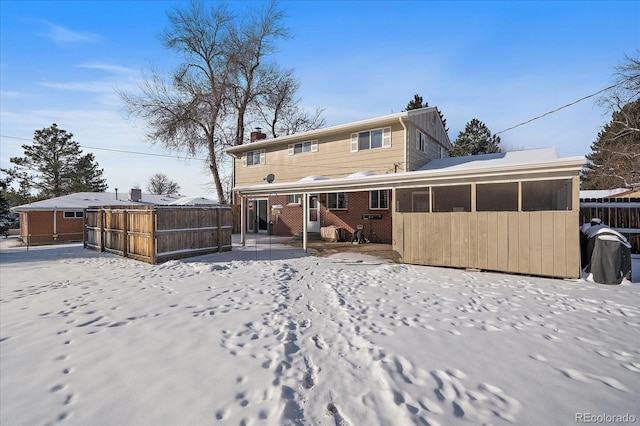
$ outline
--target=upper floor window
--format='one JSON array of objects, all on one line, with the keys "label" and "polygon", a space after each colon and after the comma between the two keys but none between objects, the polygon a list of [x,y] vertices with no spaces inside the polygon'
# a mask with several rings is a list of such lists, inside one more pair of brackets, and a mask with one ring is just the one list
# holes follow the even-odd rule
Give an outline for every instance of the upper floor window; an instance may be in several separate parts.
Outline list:
[{"label": "upper floor window", "polygon": [[336,193],[327,193],[327,209],[347,209],[347,204],[346,193],[342,192]]},{"label": "upper floor window", "polygon": [[249,166],[262,164],[266,164],[266,159],[265,150],[256,150],[254,151],[248,151],[243,157],[244,160],[243,163],[244,166]]},{"label": "upper floor window", "polygon": [[293,155],[308,152],[318,152],[318,140],[311,141],[301,142],[293,144],[289,144],[288,151],[289,149],[289,155]]},{"label": "upper floor window", "polygon": [[391,130],[390,126],[385,128],[377,129],[356,133],[351,134],[351,152],[356,152],[361,150],[365,150],[391,147]]},{"label": "upper floor window", "polygon": [[416,135],[416,148],[421,151],[426,152],[428,148],[426,135],[419,130],[416,130],[417,134]]},{"label": "upper floor window", "polygon": [[389,194],[388,190],[375,190],[370,192],[370,209],[388,209],[389,205]]},{"label": "upper floor window", "polygon": [[82,211],[64,211],[63,217],[66,219],[71,218],[83,218],[84,216],[84,212]]}]

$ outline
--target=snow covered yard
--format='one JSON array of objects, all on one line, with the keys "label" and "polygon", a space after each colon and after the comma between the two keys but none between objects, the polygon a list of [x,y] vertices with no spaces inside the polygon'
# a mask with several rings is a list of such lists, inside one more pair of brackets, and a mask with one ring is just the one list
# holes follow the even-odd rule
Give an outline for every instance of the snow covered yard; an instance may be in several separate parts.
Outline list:
[{"label": "snow covered yard", "polygon": [[370,256],[343,253],[320,258],[281,244],[250,245],[233,251],[155,265],[86,250],[77,245],[1,249],[0,258],[0,425],[208,425],[212,424],[317,425],[471,425],[476,424],[559,425],[584,420],[640,420],[640,284],[626,281],[620,286],[398,264]]}]

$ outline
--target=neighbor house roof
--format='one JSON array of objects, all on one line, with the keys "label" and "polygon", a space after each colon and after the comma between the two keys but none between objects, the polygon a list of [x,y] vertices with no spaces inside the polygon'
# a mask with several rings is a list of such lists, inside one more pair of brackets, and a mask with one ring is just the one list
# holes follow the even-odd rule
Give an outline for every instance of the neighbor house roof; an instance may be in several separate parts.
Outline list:
[{"label": "neighbor house roof", "polygon": [[62,210],[81,210],[93,206],[130,206],[153,205],[185,205],[208,204],[218,204],[214,201],[203,198],[190,197],[186,197],[179,195],[168,195],[142,194],[142,198],[140,202],[135,202],[128,199],[130,195],[120,193],[106,192],[101,193],[91,192],[80,192],[14,207],[10,210],[18,212],[35,211]]},{"label": "neighbor house roof", "polygon": [[636,195],[627,195],[635,192],[627,188],[615,188],[617,189],[597,190],[580,190],[580,199],[599,199],[615,197],[624,196],[630,197]]},{"label": "neighbor house roof", "polygon": [[262,194],[281,194],[305,192],[344,191],[355,191],[401,187],[412,187],[433,184],[449,184],[457,180],[484,177],[509,179],[509,176],[540,173],[557,173],[574,174],[580,171],[585,162],[584,156],[559,158],[554,148],[546,148],[497,154],[448,158],[433,160],[420,170],[399,173],[375,174],[368,172],[355,173],[345,178],[328,179],[322,176],[311,176],[292,182],[238,186],[233,189],[243,195]]}]

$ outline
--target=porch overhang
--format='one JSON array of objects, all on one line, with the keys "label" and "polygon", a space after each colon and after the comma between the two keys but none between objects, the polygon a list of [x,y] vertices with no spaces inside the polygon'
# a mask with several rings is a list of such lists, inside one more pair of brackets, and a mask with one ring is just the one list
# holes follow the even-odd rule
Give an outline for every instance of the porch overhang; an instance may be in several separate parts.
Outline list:
[{"label": "porch overhang", "polygon": [[262,196],[322,192],[352,192],[398,188],[406,188],[419,187],[427,185],[450,185],[457,182],[467,182],[479,180],[486,181],[506,181],[518,179],[536,179],[555,178],[561,176],[574,176],[578,174],[585,163],[585,157],[572,157],[535,163],[504,165],[504,166],[456,170],[441,169],[435,170],[425,170],[375,175],[368,175],[353,177],[275,183],[238,186],[233,189],[239,196]]}]

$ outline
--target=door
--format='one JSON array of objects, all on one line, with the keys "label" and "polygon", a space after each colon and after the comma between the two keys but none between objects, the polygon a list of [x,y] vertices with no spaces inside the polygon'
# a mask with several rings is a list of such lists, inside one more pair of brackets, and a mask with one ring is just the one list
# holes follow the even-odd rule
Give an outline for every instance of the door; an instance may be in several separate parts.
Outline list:
[{"label": "door", "polygon": [[320,223],[319,194],[309,194],[308,197],[307,231],[311,232],[320,233]]},{"label": "door", "polygon": [[249,232],[266,232],[268,228],[268,199],[253,199],[248,201],[247,220],[247,228]]}]

